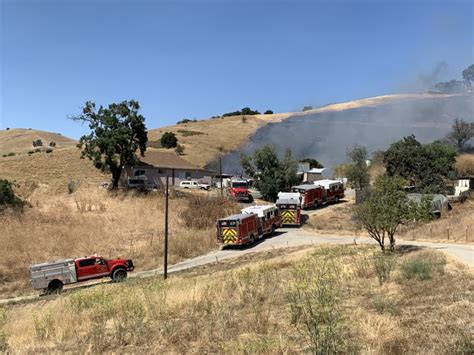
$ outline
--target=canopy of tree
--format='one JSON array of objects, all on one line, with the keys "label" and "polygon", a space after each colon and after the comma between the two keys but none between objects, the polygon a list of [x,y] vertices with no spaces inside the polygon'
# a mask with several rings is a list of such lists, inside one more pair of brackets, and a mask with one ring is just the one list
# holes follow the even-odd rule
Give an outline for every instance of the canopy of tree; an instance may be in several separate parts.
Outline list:
[{"label": "canopy of tree", "polygon": [[454,165],[457,153],[455,148],[451,145],[438,141],[423,145],[412,135],[404,138],[392,144],[384,154],[384,163],[388,176],[399,176],[405,179],[410,185],[415,187],[415,192],[428,193],[445,193],[447,189],[445,180],[454,177],[455,172]]},{"label": "canopy of tree", "polygon": [[12,185],[9,181],[4,179],[0,179],[0,211],[1,211],[7,207],[19,207],[23,206],[23,202],[20,198],[16,196],[13,190]]},{"label": "canopy of tree", "polygon": [[360,190],[365,188],[369,185],[370,179],[367,163],[366,163],[368,156],[367,150],[364,146],[356,145],[347,153],[351,160],[351,163],[347,164],[345,173],[348,180],[351,185],[356,189]]},{"label": "canopy of tree", "polygon": [[355,215],[360,224],[367,230],[371,238],[377,241],[382,250],[385,251],[385,240],[388,239],[390,243],[390,250],[393,251],[395,246],[395,234],[400,225],[406,223],[413,221],[429,220],[431,216],[431,202],[429,198],[424,199],[419,203],[409,200],[406,193],[403,188],[406,183],[402,178],[398,177],[380,176],[376,181],[373,188],[369,191],[369,195],[362,204],[355,206]]},{"label": "canopy of tree", "polygon": [[451,131],[447,137],[448,141],[455,145],[460,152],[465,148],[467,143],[470,139],[474,137],[474,123],[469,123],[462,119],[456,118],[453,123]]},{"label": "canopy of tree", "polygon": [[161,144],[162,147],[170,149],[170,148],[174,148],[177,146],[178,142],[178,140],[176,136],[173,132],[165,132],[162,136],[160,140]]},{"label": "canopy of tree", "polygon": [[255,151],[253,157],[245,155],[241,155],[241,164],[246,174],[247,174],[256,180],[256,187],[261,192],[263,199],[270,201],[276,201],[279,191],[287,191],[298,182],[297,171],[297,161],[293,159],[292,154],[290,150],[286,151],[285,156],[280,160],[273,146],[267,145],[260,149]]},{"label": "canopy of tree", "polygon": [[306,158],[299,161],[302,163],[309,163],[310,167],[310,169],[316,168],[317,169],[323,168],[323,166],[320,162],[315,159],[311,158]]},{"label": "canopy of tree", "polygon": [[236,111],[223,114],[222,117],[236,116],[243,115],[256,115],[260,114],[260,112],[256,110],[255,111],[250,109],[249,107],[245,107],[240,111]]},{"label": "canopy of tree", "polygon": [[111,104],[106,107],[101,106],[96,111],[96,106],[93,102],[88,102],[83,106],[82,114],[72,119],[78,121],[87,122],[91,131],[90,135],[85,135],[80,138],[79,146],[82,150],[82,156],[87,157],[93,161],[95,167],[105,172],[110,172],[112,175],[112,188],[116,190],[124,166],[134,166],[138,163],[137,151],[142,157],[146,149],[147,139],[147,131],[145,125],[145,118],[139,112],[140,107],[137,101],[132,100]]}]

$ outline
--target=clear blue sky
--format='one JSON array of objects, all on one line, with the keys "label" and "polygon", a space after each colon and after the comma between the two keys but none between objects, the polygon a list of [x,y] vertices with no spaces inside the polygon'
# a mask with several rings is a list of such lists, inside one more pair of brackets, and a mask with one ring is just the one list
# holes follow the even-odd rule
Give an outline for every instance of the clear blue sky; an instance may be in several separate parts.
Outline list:
[{"label": "clear blue sky", "polygon": [[420,75],[427,79],[437,66],[441,68],[435,80],[444,80],[461,77],[460,72],[473,62],[473,2],[452,0],[362,1],[261,1],[195,0],[191,1],[99,0],[95,1],[63,0],[1,0],[1,78],[0,127],[28,127],[57,132],[76,138],[86,132],[86,128],[65,118],[80,112],[83,103],[88,100],[103,104],[134,98],[139,101],[149,129],[171,124],[182,118],[204,118],[248,106],[261,110],[271,109],[277,112],[300,110],[303,105],[318,105],[395,92],[421,90]]}]

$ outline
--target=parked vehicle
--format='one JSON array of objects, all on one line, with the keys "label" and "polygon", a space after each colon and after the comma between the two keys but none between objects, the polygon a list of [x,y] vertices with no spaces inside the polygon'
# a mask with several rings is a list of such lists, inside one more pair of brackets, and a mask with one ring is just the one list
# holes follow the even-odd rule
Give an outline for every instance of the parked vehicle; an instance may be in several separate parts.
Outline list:
[{"label": "parked vehicle", "polygon": [[238,214],[219,219],[216,225],[217,233],[217,242],[224,246],[237,245],[254,244],[257,239],[261,239],[263,235],[259,226],[259,220],[257,214],[251,213],[253,214]]},{"label": "parked vehicle", "polygon": [[141,175],[139,176],[129,177],[127,180],[127,188],[132,189],[150,190],[158,188],[158,186],[155,182],[148,180],[148,179],[145,175]]},{"label": "parked vehicle", "polygon": [[299,226],[301,223],[301,204],[299,199],[283,198],[279,198],[276,203],[276,205],[280,212],[282,225],[293,225]]},{"label": "parked vehicle", "polygon": [[65,285],[98,278],[109,277],[116,282],[121,281],[127,277],[127,272],[134,270],[134,265],[131,259],[114,259],[108,260],[98,255],[94,255],[81,258],[73,259],[67,259],[33,265],[29,269],[31,277],[31,282],[34,289],[45,290],[47,293],[60,292]]},{"label": "parked vehicle", "polygon": [[199,189],[208,190],[210,189],[210,185],[208,184],[193,180],[188,180],[186,181],[181,181],[180,184],[180,188],[189,189]]},{"label": "parked vehicle", "polygon": [[230,180],[229,194],[236,200],[240,202],[251,202],[253,201],[253,197],[250,192],[249,189],[249,183],[247,180],[239,178],[234,178]]},{"label": "parked vehicle", "polygon": [[260,228],[259,233],[265,235],[270,235],[274,234],[275,230],[281,227],[281,217],[278,208],[274,205],[257,205],[255,206],[251,206],[243,209],[240,211],[244,214],[256,214],[259,219]]},{"label": "parked vehicle", "polygon": [[319,206],[323,204],[324,200],[324,190],[322,187],[311,184],[305,184],[303,185],[294,186],[291,188],[291,192],[287,193],[281,192],[278,195],[279,198],[285,198],[296,199],[300,201],[302,209],[307,209]]},{"label": "parked vehicle", "polygon": [[338,203],[337,202],[341,199],[345,197],[345,191],[343,183],[336,180],[332,180],[327,179],[323,180],[315,181],[314,184],[322,187],[325,191],[325,196],[323,197],[324,201],[323,204],[334,202]]}]

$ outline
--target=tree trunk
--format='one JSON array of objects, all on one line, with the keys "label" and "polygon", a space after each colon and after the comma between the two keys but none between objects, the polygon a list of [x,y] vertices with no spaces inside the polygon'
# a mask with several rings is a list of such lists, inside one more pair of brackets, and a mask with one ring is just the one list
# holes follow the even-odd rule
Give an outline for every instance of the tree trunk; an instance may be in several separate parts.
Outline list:
[{"label": "tree trunk", "polygon": [[123,168],[117,168],[112,171],[112,190],[117,190],[118,188],[119,183],[121,175],[122,169]]},{"label": "tree trunk", "polygon": [[393,235],[389,235],[390,245],[390,251],[393,252],[395,251],[395,239]]}]

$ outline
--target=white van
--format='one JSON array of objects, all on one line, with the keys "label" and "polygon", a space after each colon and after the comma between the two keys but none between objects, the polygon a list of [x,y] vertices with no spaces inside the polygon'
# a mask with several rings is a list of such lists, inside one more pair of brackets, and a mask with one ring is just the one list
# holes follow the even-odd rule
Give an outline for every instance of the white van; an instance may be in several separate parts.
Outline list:
[{"label": "white van", "polygon": [[188,181],[181,181],[180,184],[180,188],[187,189],[202,189],[207,190],[211,187],[207,184],[204,184],[194,180],[190,180]]}]

